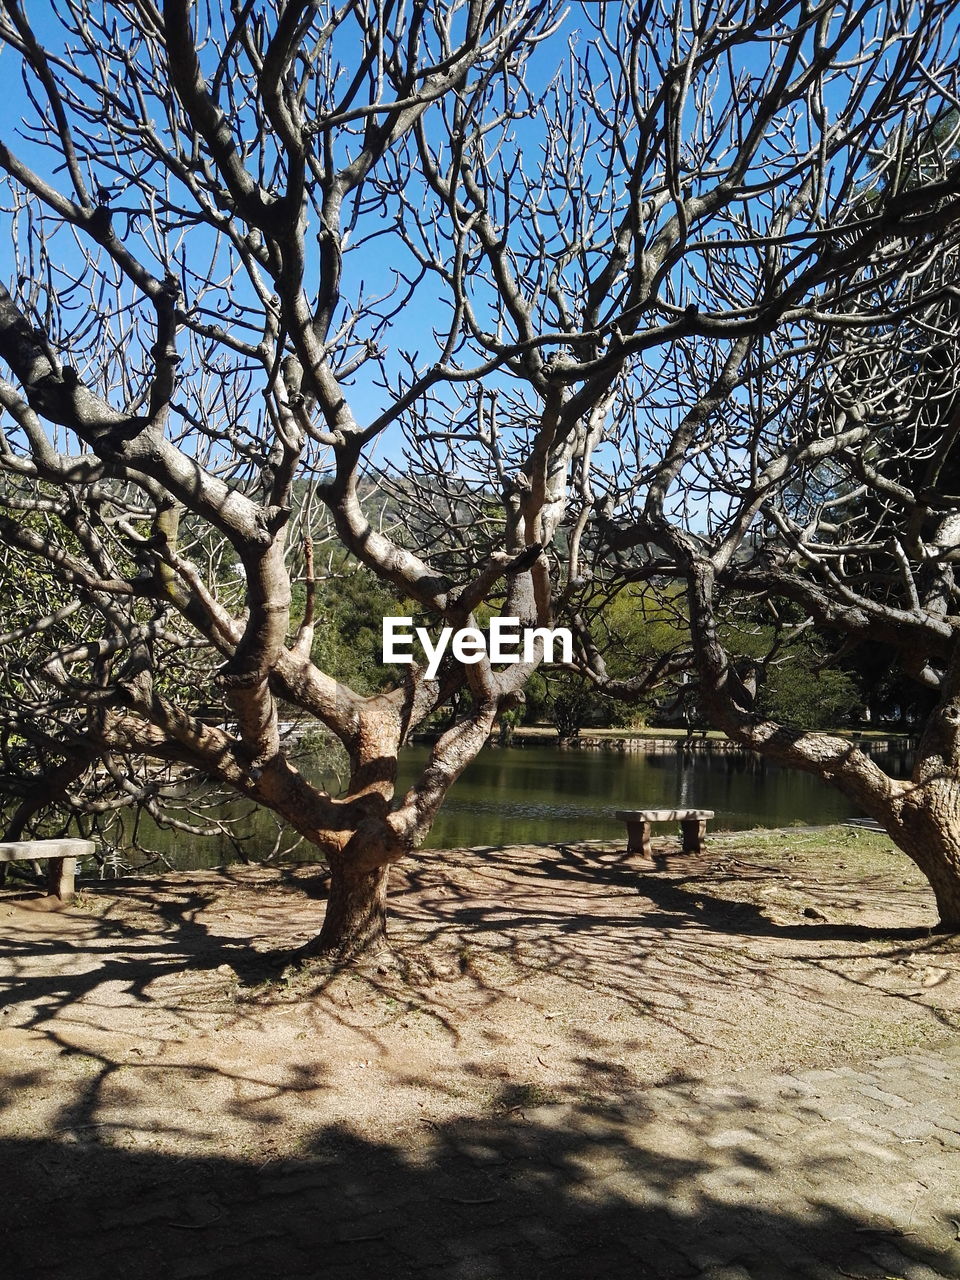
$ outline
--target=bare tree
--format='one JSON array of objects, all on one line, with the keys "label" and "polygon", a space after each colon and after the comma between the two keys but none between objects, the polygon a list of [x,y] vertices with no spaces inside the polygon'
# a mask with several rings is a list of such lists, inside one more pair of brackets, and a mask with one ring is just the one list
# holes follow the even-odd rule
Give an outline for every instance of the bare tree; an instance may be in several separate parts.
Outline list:
[{"label": "bare tree", "polygon": [[[548,3],[234,3],[63,0],[40,40],[19,3],[3,0],[0,39],[24,69],[24,127],[0,145],[16,259],[0,297],[0,352],[11,374],[0,386],[0,534],[10,553],[58,585],[2,637],[8,651],[28,647],[29,722],[79,770],[104,761],[120,787],[143,785],[138,760],[185,764],[270,810],[326,856],[333,880],[318,949],[349,957],[382,941],[388,866],[422,841],[445,795],[537,665],[446,664],[432,681],[417,667],[402,686],[364,697],[314,664],[314,517],[323,511],[344,547],[438,622],[464,627],[484,601],[527,626],[582,616],[598,590],[640,577],[688,580],[695,658],[725,728],[758,745],[783,741],[753,722],[714,629],[714,582],[744,572],[741,551],[792,469],[814,468],[863,437],[830,372],[854,358],[835,334],[875,334],[938,304],[945,286],[926,271],[933,241],[951,247],[960,217],[960,178],[952,167],[905,184],[914,141],[956,101],[954,6],[829,3],[584,4],[556,14]],[[299,774],[280,741],[280,700],[329,726],[350,755],[344,795],[328,795]],[[410,463],[392,485],[408,516],[402,535],[389,536],[364,511],[364,478],[394,428],[406,431]],[[408,793],[395,797],[397,751],[410,732],[459,687],[469,695]],[[584,630],[580,665],[604,684],[603,660]],[[636,690],[690,659],[680,654],[631,683]],[[291,578],[306,582],[304,616],[291,619]],[[200,711],[226,706],[226,728]],[[871,173],[880,195],[858,200]]]},{"label": "bare tree", "polygon": [[[729,513],[724,523],[696,545],[674,527],[661,526],[659,542],[688,583],[692,652],[709,714],[731,737],[784,763],[814,772],[839,786],[882,826],[923,871],[934,890],[943,929],[960,929],[960,683],[956,567],[960,534],[960,472],[958,468],[960,335],[955,246],[937,234],[922,239],[928,263],[870,302],[873,323],[846,331],[823,351],[805,387],[795,387],[768,435],[758,423],[753,434],[757,461],[751,471],[728,464]],[[925,722],[910,780],[890,778],[871,759],[842,738],[793,732],[758,715],[754,694],[717,635],[716,621],[745,599],[762,608],[785,629],[813,624],[843,641],[840,657],[879,647],[889,664],[932,694],[933,709]]]},{"label": "bare tree", "polygon": [[[576,49],[546,98],[537,171],[522,168],[504,127],[471,135],[455,102],[441,145],[424,125],[417,131],[422,171],[451,214],[441,236],[427,222],[419,254],[424,265],[451,280],[465,261],[457,303],[469,339],[511,376],[494,378],[451,428],[439,406],[426,406],[410,442],[409,465],[426,467],[432,492],[468,458],[480,493],[502,491],[509,547],[539,540],[552,548],[537,565],[536,589],[580,631],[579,671],[608,693],[629,702],[668,680],[696,675],[699,704],[712,723],[746,746],[835,783],[880,822],[930,879],[944,927],[960,927],[959,679],[953,563],[957,554],[957,302],[958,80],[955,68],[956,12],[825,6],[706,6],[692,11],[618,7],[596,14],[594,41]],[[815,623],[861,644],[882,645],[941,700],[920,745],[913,780],[894,780],[846,739],[794,731],[759,714],[758,680],[788,639]],[[671,610],[683,586],[690,641],[644,664],[627,680],[610,677],[596,611],[629,583],[647,583]],[[759,608],[774,639],[768,654],[742,662],[721,635]],[[482,498],[476,498],[473,528],[482,527]],[[454,556],[459,531],[446,532]]]}]

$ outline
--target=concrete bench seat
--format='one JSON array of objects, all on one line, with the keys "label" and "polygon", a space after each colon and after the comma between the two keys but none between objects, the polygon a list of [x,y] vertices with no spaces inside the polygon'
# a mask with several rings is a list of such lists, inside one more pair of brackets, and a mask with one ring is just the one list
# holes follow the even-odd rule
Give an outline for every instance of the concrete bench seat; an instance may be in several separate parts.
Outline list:
[{"label": "concrete bench seat", "polygon": [[707,821],[715,816],[715,811],[702,809],[647,809],[643,810],[617,811],[616,818],[626,823],[628,843],[627,848],[628,853],[638,853],[647,858],[652,857],[650,841],[652,823],[675,822],[679,823],[682,839],[682,852],[687,853],[699,853],[706,830]]},{"label": "concrete bench seat", "polygon": [[94,841],[82,839],[46,839],[0,842],[0,864],[21,861],[49,861],[47,881],[49,894],[67,903],[73,898],[77,858],[92,855],[96,847]]}]

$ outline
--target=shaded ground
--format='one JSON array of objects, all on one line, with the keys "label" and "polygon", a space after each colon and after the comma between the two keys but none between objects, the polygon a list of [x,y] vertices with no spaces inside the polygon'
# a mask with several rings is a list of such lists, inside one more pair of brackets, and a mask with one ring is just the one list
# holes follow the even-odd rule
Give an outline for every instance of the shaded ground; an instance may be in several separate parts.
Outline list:
[{"label": "shaded ground", "polygon": [[952,1252],[960,1221],[960,1113],[956,1108],[960,949],[954,939],[929,937],[933,906],[922,881],[882,838],[854,830],[714,836],[701,866],[670,856],[662,870],[628,865],[604,846],[479,849],[413,861],[394,883],[392,933],[401,963],[357,976],[285,969],[283,956],[317,931],[324,886],[315,869],[244,868],[88,886],[74,909],[50,914],[12,889],[0,894],[3,1092],[0,1096],[0,1170],[5,1174],[7,1255],[18,1258],[16,1274],[75,1279],[126,1274],[132,1259],[144,1277],[428,1274],[486,1280],[528,1276],[759,1275],[960,1275],[960,1253]]}]

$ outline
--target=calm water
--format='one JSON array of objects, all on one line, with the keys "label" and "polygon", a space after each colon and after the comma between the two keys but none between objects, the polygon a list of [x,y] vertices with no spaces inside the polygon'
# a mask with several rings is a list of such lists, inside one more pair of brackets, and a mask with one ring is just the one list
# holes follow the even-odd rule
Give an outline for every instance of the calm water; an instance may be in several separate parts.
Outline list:
[{"label": "calm water", "polygon": [[[860,816],[857,808],[840,793],[809,775],[779,768],[744,753],[699,749],[686,753],[673,749],[664,752],[562,751],[541,745],[485,749],[453,788],[426,843],[426,848],[568,841],[625,837],[624,826],[612,816],[617,809],[686,806],[711,808],[717,813],[711,829],[743,829],[757,826],[820,825]],[[150,844],[175,867],[189,869],[235,861],[238,853],[228,841],[198,841],[175,832],[154,830]],[[262,855],[272,848],[276,832],[268,816],[254,812],[238,828]],[[400,782],[403,790],[427,759],[427,747],[408,748],[401,757]],[[895,754],[873,753],[879,764],[895,776],[907,776],[911,761],[905,749]],[[302,845],[292,856],[303,859],[307,853]]]},{"label": "calm water", "polygon": [[[785,770],[742,753],[704,749],[658,753],[580,750],[568,751],[534,746],[484,750],[450,792],[425,847],[562,841],[621,836],[625,828],[612,816],[617,809],[689,806],[716,810],[712,829],[742,829],[759,826],[779,827],[797,823],[820,825],[862,815],[839,791],[800,771]],[[909,773],[910,759],[906,752],[874,756],[882,767],[900,777]],[[412,749],[404,759],[401,781],[409,780],[428,754],[425,749]]]}]

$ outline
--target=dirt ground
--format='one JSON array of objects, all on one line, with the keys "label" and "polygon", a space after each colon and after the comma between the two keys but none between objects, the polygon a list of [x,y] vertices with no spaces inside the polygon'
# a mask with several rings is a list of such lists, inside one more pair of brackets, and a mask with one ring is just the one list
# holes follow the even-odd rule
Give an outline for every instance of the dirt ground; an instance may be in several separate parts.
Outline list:
[{"label": "dirt ground", "polygon": [[325,884],[316,867],[252,867],[85,884],[73,907],[51,913],[38,895],[8,887],[0,893],[0,975],[2,979],[0,1137],[98,1143],[135,1151],[188,1155],[220,1154],[261,1163],[294,1156],[331,1125],[377,1142],[464,1116],[494,1115],[553,1102],[617,1102],[662,1083],[852,1062],[937,1042],[960,1026],[960,941],[931,935],[933,901],[919,874],[883,837],[851,828],[714,835],[699,862],[669,855],[659,869],[624,863],[622,852],[604,844],[431,851],[396,872],[392,887],[390,931],[397,960],[357,974],[291,967],[289,955],[317,931]]}]

